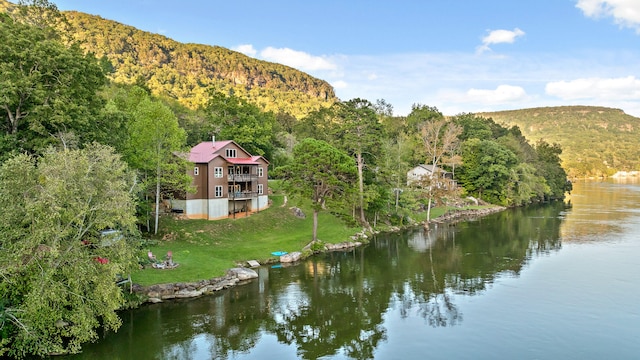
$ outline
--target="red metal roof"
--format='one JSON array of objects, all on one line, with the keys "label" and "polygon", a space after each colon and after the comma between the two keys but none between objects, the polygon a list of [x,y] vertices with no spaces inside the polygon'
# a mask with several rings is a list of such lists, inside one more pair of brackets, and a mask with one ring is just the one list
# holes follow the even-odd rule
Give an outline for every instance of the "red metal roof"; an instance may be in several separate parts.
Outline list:
[{"label": "red metal roof", "polygon": [[207,163],[218,156],[222,156],[218,152],[224,148],[227,145],[233,141],[227,140],[225,141],[219,141],[213,142],[209,141],[200,143],[192,148],[189,157],[189,161],[196,163]]},{"label": "red metal roof", "polygon": [[236,144],[245,153],[251,156],[250,158],[227,158],[222,151],[225,147],[231,143],[235,143],[231,140],[226,140],[224,141],[218,141],[214,142],[210,141],[200,143],[192,148],[189,154],[188,161],[195,163],[207,163],[219,156],[223,157],[228,163],[243,165],[241,164],[254,165],[259,165],[260,158],[268,164],[268,160],[261,156],[252,156],[238,145]]}]

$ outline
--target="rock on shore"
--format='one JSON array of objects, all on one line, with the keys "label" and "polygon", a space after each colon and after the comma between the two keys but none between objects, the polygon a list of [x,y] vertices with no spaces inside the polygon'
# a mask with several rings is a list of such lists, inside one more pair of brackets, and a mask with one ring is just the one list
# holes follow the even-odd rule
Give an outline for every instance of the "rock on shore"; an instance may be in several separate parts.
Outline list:
[{"label": "rock on shore", "polygon": [[231,268],[225,276],[211,279],[194,282],[165,284],[158,284],[145,287],[137,285],[132,290],[138,294],[144,295],[148,298],[147,302],[156,303],[171,299],[192,298],[222,290],[242,283],[258,277],[258,273],[250,268]]},{"label": "rock on shore", "polygon": [[456,210],[448,211],[444,214],[430,221],[442,223],[445,222],[455,222],[460,221],[471,218],[483,216],[502,211],[507,208],[500,206],[494,206],[480,209],[476,209]]},{"label": "rock on shore", "polygon": [[[133,285],[133,291],[148,298],[147,302],[156,303],[172,299],[191,298],[213,293],[225,289],[247,282],[258,277],[257,272],[250,268],[238,267],[228,270],[226,275],[221,277],[193,282],[165,284],[158,284],[145,287],[138,285]],[[470,218],[486,215],[504,210],[506,208],[497,206],[487,208],[449,211],[443,215],[437,218],[432,220],[432,222],[455,222],[464,220]],[[349,241],[337,244],[325,244],[325,251],[343,251],[360,246],[364,243],[358,240],[367,238],[367,234],[363,233],[353,237],[353,241]],[[298,252],[282,255],[279,259],[281,263],[292,263],[298,261],[302,258],[302,253]]]}]

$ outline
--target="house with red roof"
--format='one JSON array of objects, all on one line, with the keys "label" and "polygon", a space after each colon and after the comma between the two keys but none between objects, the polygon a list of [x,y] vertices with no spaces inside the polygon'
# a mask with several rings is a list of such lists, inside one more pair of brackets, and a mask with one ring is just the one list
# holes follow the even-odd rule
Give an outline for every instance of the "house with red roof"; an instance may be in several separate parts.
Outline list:
[{"label": "house with red roof", "polygon": [[192,183],[196,190],[196,193],[187,193],[185,200],[176,202],[179,207],[183,207],[184,214],[190,219],[205,219],[214,220],[247,215],[268,208],[268,192],[267,171],[269,163],[263,156],[253,156],[232,140],[220,141],[213,140],[201,143],[193,147],[188,156],[188,160],[194,165],[188,171],[192,178]]}]

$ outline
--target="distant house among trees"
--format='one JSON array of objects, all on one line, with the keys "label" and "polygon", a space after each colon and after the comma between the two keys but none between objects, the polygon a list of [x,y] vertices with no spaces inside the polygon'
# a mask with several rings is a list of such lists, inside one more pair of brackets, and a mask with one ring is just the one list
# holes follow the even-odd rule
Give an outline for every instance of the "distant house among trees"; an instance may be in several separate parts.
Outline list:
[{"label": "distant house among trees", "polygon": [[453,173],[448,172],[441,168],[433,165],[422,164],[410,169],[407,173],[407,185],[420,187],[429,183],[432,178],[436,180],[436,184],[440,187],[447,189],[453,189],[457,186],[456,182],[453,178]]},{"label": "distant house among trees", "polygon": [[189,219],[205,219],[214,220],[246,215],[259,211],[268,207],[268,177],[267,172],[269,163],[263,156],[253,156],[232,140],[220,141],[213,140],[201,143],[193,147],[188,155],[188,159],[194,166],[187,171],[193,180],[192,185],[196,188],[196,193],[186,193],[186,199],[172,200],[172,208],[182,210]]}]

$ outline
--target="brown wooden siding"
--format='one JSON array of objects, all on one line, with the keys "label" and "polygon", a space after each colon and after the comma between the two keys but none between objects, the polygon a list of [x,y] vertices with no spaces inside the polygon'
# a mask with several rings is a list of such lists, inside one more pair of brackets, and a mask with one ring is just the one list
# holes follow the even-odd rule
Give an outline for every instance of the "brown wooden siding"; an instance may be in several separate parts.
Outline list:
[{"label": "brown wooden siding", "polygon": [[[217,198],[215,195],[215,186],[222,186],[222,197],[227,197],[228,192],[227,185],[227,162],[221,157],[217,157],[209,163],[209,172],[210,176],[209,181],[209,199]],[[222,177],[218,178],[215,177],[215,170],[216,166],[222,168]]]},{"label": "brown wooden siding", "polygon": [[[208,197],[207,177],[208,173],[208,168],[207,164],[199,163],[201,164],[196,164],[189,169],[189,173],[192,177],[192,184],[196,189],[196,193],[187,193],[187,199],[202,199]],[[198,174],[196,177],[194,174],[194,170],[197,166],[198,170]]]},{"label": "brown wooden siding", "polygon": [[263,171],[263,175],[262,177],[258,177],[258,184],[262,184],[263,186],[263,195],[267,195],[268,193],[268,166],[267,162],[263,159],[262,158],[258,161],[259,163],[258,167],[262,167]]}]

